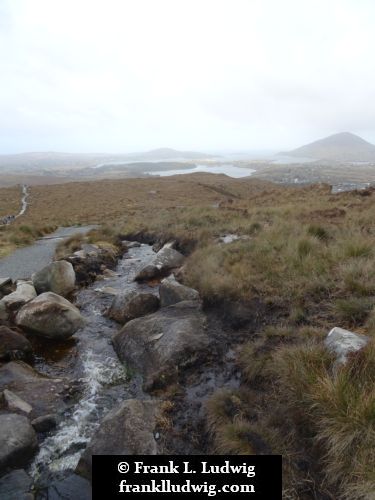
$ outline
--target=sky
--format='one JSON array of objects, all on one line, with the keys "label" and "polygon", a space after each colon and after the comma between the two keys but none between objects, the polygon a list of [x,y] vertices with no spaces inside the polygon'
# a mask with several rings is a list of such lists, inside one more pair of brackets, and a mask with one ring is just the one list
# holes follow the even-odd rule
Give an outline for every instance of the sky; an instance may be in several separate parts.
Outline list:
[{"label": "sky", "polygon": [[0,0],[0,153],[16,153],[30,151],[105,152],[122,153],[163,147],[209,151],[240,150],[285,150],[337,132],[351,131],[375,143],[375,3],[371,0],[43,0]]}]

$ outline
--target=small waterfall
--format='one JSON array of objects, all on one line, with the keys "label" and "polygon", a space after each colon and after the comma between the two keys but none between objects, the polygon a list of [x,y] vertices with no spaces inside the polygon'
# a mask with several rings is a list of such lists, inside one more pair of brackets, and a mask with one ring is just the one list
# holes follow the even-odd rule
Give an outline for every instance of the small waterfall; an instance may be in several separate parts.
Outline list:
[{"label": "small waterfall", "polygon": [[45,440],[31,467],[32,476],[37,477],[41,468],[47,467],[52,471],[59,471],[67,469],[74,469],[77,464],[81,454],[81,450],[89,440],[98,426],[98,400],[101,396],[102,389],[109,385],[125,383],[127,378],[123,365],[115,358],[104,358],[88,350],[82,358],[84,376],[80,381],[83,385],[83,393],[80,400],[60,424],[56,432]]}]

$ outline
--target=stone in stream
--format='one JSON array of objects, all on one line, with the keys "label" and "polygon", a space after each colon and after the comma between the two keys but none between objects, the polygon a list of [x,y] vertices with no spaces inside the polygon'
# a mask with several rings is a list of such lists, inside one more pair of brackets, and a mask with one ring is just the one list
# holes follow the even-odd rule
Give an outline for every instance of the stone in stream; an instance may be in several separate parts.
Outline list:
[{"label": "stone in stream", "polygon": [[0,297],[2,297],[11,293],[12,291],[12,281],[10,277],[6,277],[4,278],[0,278]]},{"label": "stone in stream", "polygon": [[0,302],[4,304],[7,311],[15,311],[17,310],[37,296],[37,294],[32,282],[23,280],[18,280],[16,284],[16,290],[8,295],[3,297]]},{"label": "stone in stream", "polygon": [[160,285],[159,290],[160,299],[161,307],[165,307],[186,300],[198,300],[200,299],[198,291],[194,289],[188,287],[181,284],[175,279],[174,275],[171,275],[170,277],[163,279]]},{"label": "stone in stream", "polygon": [[56,415],[52,414],[47,414],[49,415],[43,415],[39,417],[38,417],[31,421],[31,424],[36,431],[36,432],[41,433],[47,432],[52,429],[56,427],[57,423]]},{"label": "stone in stream", "polygon": [[7,500],[31,500],[34,498],[34,494],[30,492],[33,482],[29,475],[22,469],[17,469],[12,471],[0,478],[0,499]]},{"label": "stone in stream", "polygon": [[25,465],[37,450],[38,446],[36,434],[28,419],[24,416],[14,413],[0,414],[0,472],[4,471],[8,468],[13,467],[21,467]]},{"label": "stone in stream", "polygon": [[76,474],[71,474],[63,479],[54,482],[47,487],[46,495],[41,498],[46,498],[49,500],[92,500],[92,490],[90,482],[86,479]]},{"label": "stone in stream", "polygon": [[29,341],[25,337],[25,336],[17,332],[16,332],[5,326],[0,326],[0,361],[8,361],[12,360],[21,359],[27,360],[32,358],[32,347]]},{"label": "stone in stream", "polygon": [[132,290],[130,291],[123,292],[115,296],[107,314],[110,318],[122,324],[124,324],[133,319],[155,312],[159,307],[159,299],[156,295],[149,293],[142,293]]},{"label": "stone in stream", "polygon": [[347,361],[347,358],[349,354],[360,350],[365,347],[368,343],[370,339],[366,336],[357,334],[352,332],[338,327],[334,327],[329,333],[325,340],[325,344],[329,351],[330,351],[336,355],[337,361],[338,363],[343,364]]},{"label": "stone in stream", "polygon": [[141,246],[141,243],[137,241],[133,241],[123,240],[121,242],[122,247],[123,247],[126,249],[136,248]]},{"label": "stone in stream", "polygon": [[41,374],[25,363],[18,361],[12,361],[0,367],[0,391],[9,390],[33,408],[29,415],[32,419],[49,414],[54,414],[58,411],[63,411],[67,406],[65,399],[67,395],[67,391],[66,387],[67,381],[63,379],[53,379]]},{"label": "stone in stream", "polygon": [[79,254],[75,253],[65,259],[72,264],[76,275],[76,282],[82,285],[87,285],[96,280],[97,276],[101,274],[103,270],[103,267],[112,267],[116,264],[117,258],[120,252],[116,247],[110,245],[104,248],[100,248],[90,244],[90,247],[94,247],[96,251],[87,252],[84,250],[79,251]]},{"label": "stone in stream", "polygon": [[103,420],[95,434],[89,443],[78,464],[76,472],[84,477],[91,478],[92,455],[134,455],[138,454],[143,455],[155,455],[158,451],[158,446],[154,436],[154,431],[158,418],[160,402],[153,400],[146,400],[130,399],[123,402],[108,413]]},{"label": "stone in stream", "polygon": [[206,320],[197,301],[184,301],[161,309],[153,314],[130,321],[113,337],[113,345],[121,361],[125,362],[132,368],[140,372],[143,376],[145,390],[151,390],[157,387],[161,387],[177,377],[180,370],[198,363],[207,357],[210,343],[206,331]]},{"label": "stone in stream", "polygon": [[167,243],[155,256],[150,263],[143,268],[139,272],[135,278],[135,281],[143,281],[155,278],[166,274],[173,269],[179,267],[184,263],[185,257],[181,253],[174,249],[169,246]]},{"label": "stone in stream", "polygon": [[54,340],[64,340],[70,337],[80,328],[85,324],[85,320],[76,307],[63,297],[51,292],[47,292],[42,294],[21,308],[16,317],[15,321],[18,326],[31,331],[40,336]]},{"label": "stone in stream", "polygon": [[52,292],[62,296],[66,296],[74,290],[76,279],[75,272],[71,263],[64,260],[52,262],[39,271],[32,275],[32,280],[36,290],[40,294],[46,292]]},{"label": "stone in stream", "polygon": [[3,393],[5,401],[7,405],[9,410],[14,411],[20,411],[28,415],[32,412],[32,406],[30,405],[21,398],[18,395],[7,389],[4,389]]}]

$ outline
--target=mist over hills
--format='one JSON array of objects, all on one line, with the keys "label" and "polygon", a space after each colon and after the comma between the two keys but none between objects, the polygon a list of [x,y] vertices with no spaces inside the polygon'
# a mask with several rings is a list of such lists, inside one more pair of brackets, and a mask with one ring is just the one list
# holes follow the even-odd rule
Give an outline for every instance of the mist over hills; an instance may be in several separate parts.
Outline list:
[{"label": "mist over hills", "polygon": [[338,133],[303,146],[288,152],[281,153],[290,156],[304,158],[310,158],[320,160],[329,160],[337,162],[370,162],[375,161],[375,146],[358,136],[347,131],[342,133]]},{"label": "mist over hills", "polygon": [[10,169],[11,171],[20,170],[38,170],[59,168],[72,169],[90,167],[105,164],[125,162],[150,161],[181,159],[190,160],[206,159],[215,158],[215,156],[204,153],[192,151],[181,151],[170,148],[161,148],[144,152],[120,154],[98,153],[75,153],[53,152],[32,152],[13,154],[0,155],[0,170]]}]

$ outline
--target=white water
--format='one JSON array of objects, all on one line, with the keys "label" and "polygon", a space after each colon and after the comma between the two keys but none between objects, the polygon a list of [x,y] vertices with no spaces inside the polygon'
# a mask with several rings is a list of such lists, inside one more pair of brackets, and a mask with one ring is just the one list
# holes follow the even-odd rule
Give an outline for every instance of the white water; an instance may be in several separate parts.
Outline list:
[{"label": "white water", "polygon": [[44,442],[30,469],[30,473],[34,478],[38,477],[40,468],[47,465],[50,471],[58,471],[75,468],[78,462],[82,452],[68,453],[73,444],[84,446],[91,438],[95,430],[100,424],[96,417],[97,409],[97,403],[103,387],[117,383],[125,382],[127,377],[123,366],[116,358],[105,358],[88,350],[82,358],[82,362],[84,375],[81,380],[84,388],[82,396],[71,412],[60,424],[56,432],[49,436]]},{"label": "white water", "polygon": [[[38,369],[47,375],[62,377],[60,362],[64,364],[64,375],[68,381],[78,381],[79,393],[72,396],[77,398],[75,404],[63,414],[59,414],[61,421],[56,429],[52,430],[40,444],[40,449],[31,466],[29,472],[39,485],[46,486],[54,475],[66,470],[74,470],[86,445],[91,439],[103,418],[117,403],[131,397],[138,397],[141,393],[141,380],[134,376],[129,380],[128,374],[124,366],[119,360],[112,347],[111,338],[119,329],[119,325],[102,314],[112,304],[113,296],[98,292],[98,281],[88,286],[78,291],[76,302],[82,314],[88,320],[85,326],[75,334],[75,345],[58,362],[48,362],[42,358],[38,362]],[[141,247],[130,249],[119,262],[114,276],[104,278],[101,283],[119,290],[140,289],[150,291],[155,290],[144,284],[140,285],[133,281],[136,274],[155,253],[149,245],[141,245]]]}]

